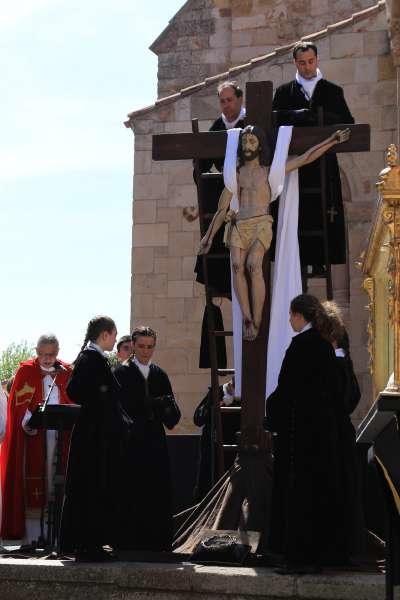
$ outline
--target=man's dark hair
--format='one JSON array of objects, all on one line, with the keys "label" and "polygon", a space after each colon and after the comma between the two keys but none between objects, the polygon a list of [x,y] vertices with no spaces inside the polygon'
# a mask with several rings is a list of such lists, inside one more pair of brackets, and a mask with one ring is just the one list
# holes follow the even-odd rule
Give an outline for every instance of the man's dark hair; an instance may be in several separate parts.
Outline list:
[{"label": "man's dark hair", "polygon": [[132,339],[130,335],[128,334],[129,335],[125,335],[120,338],[117,344],[117,352],[118,352],[122,344],[126,343],[127,342],[131,343]]},{"label": "man's dark hair", "polygon": [[219,96],[223,89],[228,88],[232,88],[237,98],[241,98],[243,95],[243,91],[237,83],[238,82],[234,81],[228,80],[229,81],[225,81],[218,85],[217,90],[217,95]]},{"label": "man's dark hair", "polygon": [[155,343],[157,338],[157,333],[151,327],[147,326],[140,326],[136,328],[135,328],[131,336],[132,341],[135,343],[139,337],[153,337]]},{"label": "man's dark hair", "polygon": [[259,162],[261,166],[269,166],[271,163],[271,159],[273,155],[272,150],[272,143],[268,135],[267,138],[263,129],[257,126],[251,125],[247,125],[240,133],[238,147],[238,158],[239,162],[238,167],[242,167],[245,163],[242,148],[242,137],[247,134],[251,134],[257,137],[259,144]]},{"label": "man's dark hair", "polygon": [[318,56],[317,46],[311,42],[305,41],[298,41],[293,48],[293,57],[296,61],[297,55],[300,52],[305,52],[309,50],[313,50],[315,54],[315,56]]}]

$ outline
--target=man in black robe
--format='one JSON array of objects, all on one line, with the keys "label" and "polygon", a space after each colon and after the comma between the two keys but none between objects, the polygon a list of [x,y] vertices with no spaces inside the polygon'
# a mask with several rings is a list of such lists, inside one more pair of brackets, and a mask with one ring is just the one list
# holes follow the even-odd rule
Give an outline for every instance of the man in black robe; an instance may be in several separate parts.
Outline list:
[{"label": "man in black robe", "polygon": [[133,427],[127,455],[124,463],[126,476],[122,494],[122,502],[119,550],[171,551],[172,542],[172,503],[169,459],[164,425],[171,430],[180,420],[180,412],[174,400],[171,385],[167,374],[159,367],[151,362],[156,342],[156,332],[148,327],[137,327],[132,334],[132,342],[134,357],[117,368],[114,373],[121,386],[121,404],[133,422]]},{"label": "man in black robe", "polygon": [[[217,91],[221,114],[212,124],[209,131],[221,131],[233,128],[243,128],[246,112],[243,106],[243,91],[235,81],[223,81],[218,87]],[[223,228],[216,234],[212,245],[211,252],[222,256],[208,260],[208,284],[217,293],[230,298],[231,294],[231,277],[229,251],[223,242]],[[196,171],[193,175],[196,184],[202,186],[203,212],[211,216],[204,221],[206,230],[213,216],[217,209],[219,199],[224,186],[222,176],[217,179],[204,179],[200,182],[196,180]],[[199,368],[211,368],[207,326],[207,312],[205,308],[203,319],[203,326],[201,342]],[[222,173],[224,161],[223,159],[205,159],[200,161],[200,173],[210,172],[215,167],[216,171]],[[218,368],[226,368],[226,345],[224,337],[218,337],[216,341],[218,356]],[[205,284],[205,276],[203,266],[203,256],[197,256],[194,270],[197,282]],[[214,305],[215,330],[223,329],[222,313],[219,307]]]},{"label": "man in black robe", "polygon": [[[233,128],[243,128],[246,113],[243,104],[243,91],[235,81],[225,81],[220,84],[217,89],[219,103],[221,110],[221,114],[212,124],[209,131],[221,131]],[[211,287],[223,295],[231,296],[231,286],[229,252],[223,243],[223,229],[215,237],[212,248],[210,252],[226,256],[208,261],[208,280]],[[203,192],[203,211],[211,216],[205,223],[206,229],[211,221],[212,215],[216,212],[220,195],[224,187],[222,178],[202,180]],[[214,166],[217,171],[222,173],[224,161],[223,159],[205,159],[200,161],[200,173],[210,172]],[[197,282],[204,284],[203,261],[202,257],[197,257],[195,268]],[[221,337],[221,345],[226,343]],[[222,364],[218,364],[220,368],[224,368]],[[200,183],[195,179],[196,184]]]},{"label": "man in black robe", "polygon": [[[323,78],[318,66],[317,46],[309,42],[300,42],[293,48],[293,57],[297,70],[295,80],[281,86],[276,90],[273,102],[273,110],[277,112],[277,125],[291,124],[307,126],[318,125],[318,108],[323,108],[323,124],[353,124],[354,120],[347,105],[342,88]],[[312,274],[317,274],[324,270],[325,262],[322,237],[312,236],[305,237],[302,233],[323,230],[322,217],[321,196],[317,189],[321,186],[321,159],[299,170],[299,233],[300,261],[304,268],[309,265],[313,266]],[[340,176],[336,154],[330,154],[325,157],[326,163],[326,195],[328,218],[327,220],[330,264],[346,264],[346,238]],[[273,206],[271,212],[277,210],[277,206]]]},{"label": "man in black robe", "polygon": [[[219,103],[221,110],[221,114],[213,123],[208,131],[221,131],[236,128],[243,128],[246,111],[243,105],[243,92],[239,85],[234,81],[224,81],[218,86],[217,91]],[[214,164],[216,171],[222,172],[224,161],[223,159],[205,159],[200,161],[200,168],[201,172],[209,172]]]}]

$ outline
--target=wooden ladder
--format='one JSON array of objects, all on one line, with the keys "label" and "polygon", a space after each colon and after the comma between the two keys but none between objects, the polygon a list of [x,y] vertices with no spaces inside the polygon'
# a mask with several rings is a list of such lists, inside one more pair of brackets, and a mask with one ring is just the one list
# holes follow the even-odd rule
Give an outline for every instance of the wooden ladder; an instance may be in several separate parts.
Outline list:
[{"label": "wooden ladder", "polygon": [[[223,330],[216,330],[213,309],[213,298],[229,297],[213,288],[209,278],[209,266],[212,261],[225,261],[225,269],[230,269],[229,249],[217,253],[212,250],[208,253],[201,256],[202,262],[206,304],[207,328],[210,358],[210,371],[212,403],[211,420],[212,441],[211,456],[211,482],[214,483],[222,476],[226,469],[226,453],[236,453],[239,445],[225,443],[223,436],[223,430],[222,419],[241,412],[241,406],[220,406],[220,377],[233,376],[235,371],[231,368],[225,369],[218,369],[217,344],[217,337],[229,337],[233,335],[233,331]],[[216,202],[213,212],[209,212],[210,198],[205,196],[210,190],[210,186],[214,188],[213,196],[219,187],[223,189],[223,177],[221,173],[213,172],[201,173],[201,161],[196,158],[193,162],[194,166],[194,174],[197,185],[197,192],[199,216],[200,235],[204,236],[217,208],[219,193],[216,198]],[[192,132],[197,133],[199,128],[197,119],[192,119]]]}]

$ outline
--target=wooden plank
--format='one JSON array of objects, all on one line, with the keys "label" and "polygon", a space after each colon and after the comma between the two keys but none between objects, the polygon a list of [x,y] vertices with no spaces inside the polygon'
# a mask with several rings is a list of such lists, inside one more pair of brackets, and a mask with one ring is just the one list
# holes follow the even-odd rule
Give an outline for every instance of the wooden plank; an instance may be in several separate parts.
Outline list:
[{"label": "wooden plank", "polygon": [[246,111],[247,115],[244,123],[258,126],[265,131],[271,132],[271,119],[273,92],[273,85],[271,81],[262,81],[260,82],[248,82],[246,85]]},{"label": "wooden plank", "polygon": [[226,141],[227,137],[226,131],[218,131],[216,132],[184,133],[174,134],[161,134],[153,136],[152,149],[152,154],[153,160],[170,160],[191,159],[195,158],[204,159],[220,158],[225,156]]},{"label": "wooden plank", "polygon": [[351,152],[370,151],[370,125],[366,124],[347,125],[336,124],[334,125],[319,127],[295,127],[293,131],[292,139],[289,151],[292,154],[300,154],[309,148],[319,143],[328,137],[333,133],[339,129],[344,129],[348,128],[352,131],[349,141],[335,146],[327,153],[338,153]]},{"label": "wooden plank", "polygon": [[[198,158],[203,159],[220,158],[224,157],[225,153],[227,135],[225,131],[216,132],[185,133],[171,134],[161,134],[153,136],[152,156],[154,160],[177,160]],[[330,152],[334,153],[369,151],[370,147],[370,126],[366,124],[358,124],[356,125],[336,125],[321,127],[294,127],[289,153],[294,154],[300,154],[312,146],[320,142],[338,129],[349,127],[351,131],[351,136],[348,142],[335,146]]]}]

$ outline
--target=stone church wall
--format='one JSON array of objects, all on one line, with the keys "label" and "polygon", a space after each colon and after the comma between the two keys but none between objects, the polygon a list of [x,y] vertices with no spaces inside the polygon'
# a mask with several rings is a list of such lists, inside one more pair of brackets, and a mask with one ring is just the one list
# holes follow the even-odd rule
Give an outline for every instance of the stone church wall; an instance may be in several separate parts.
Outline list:
[{"label": "stone church wall", "polygon": [[375,0],[284,0],[194,0],[187,3],[172,20],[168,27],[154,43],[151,48],[159,56],[158,81],[159,97],[164,97],[194,83],[223,72],[230,67],[243,63],[256,56],[265,54],[277,47],[290,43],[312,32],[316,32],[331,24],[347,18],[352,14],[376,4]]},{"label": "stone church wall", "polygon": [[[153,162],[151,158],[151,136],[156,133],[191,131],[191,117],[199,117],[201,130],[206,130],[218,112],[215,83],[135,118],[135,162],[134,166],[132,324],[146,323],[156,328],[160,334],[156,360],[171,376],[173,387],[183,411],[183,419],[178,432],[194,431],[192,420],[194,408],[206,393],[209,382],[209,373],[198,370],[198,355],[204,297],[202,286],[194,282],[193,268],[199,240],[198,221],[188,223],[182,214],[182,208],[197,205],[190,161]],[[395,75],[388,46],[385,12],[381,12],[374,17],[344,28],[338,28],[316,42],[320,51],[322,71],[327,78],[343,86],[346,99],[357,122],[370,123],[372,131],[371,152],[339,156],[345,182],[344,191],[348,230],[349,268],[337,285],[349,327],[353,358],[363,391],[363,401],[354,418],[357,423],[371,401],[371,393],[367,351],[366,312],[367,298],[362,289],[362,277],[355,264],[366,244],[376,200],[375,181],[384,164],[385,149],[394,139],[396,112],[396,92]],[[293,78],[294,72],[290,52],[284,52],[257,67],[239,73],[237,78],[244,87],[247,81],[272,80],[275,86]],[[230,303],[226,300],[221,304],[228,329],[230,319]]]}]

